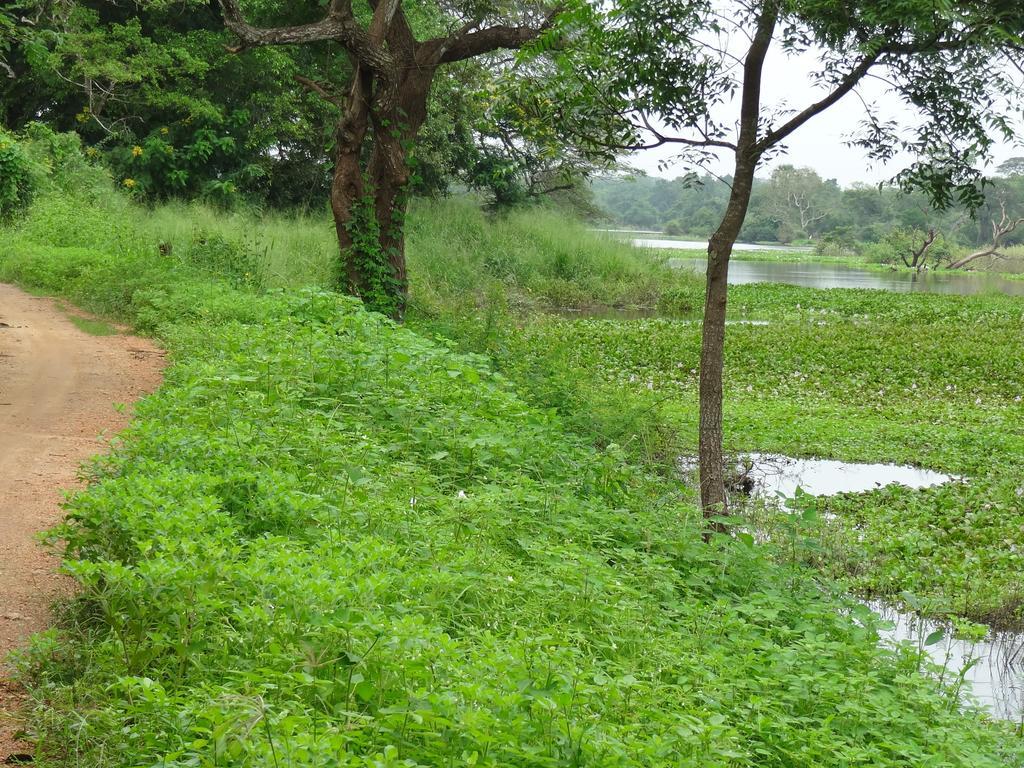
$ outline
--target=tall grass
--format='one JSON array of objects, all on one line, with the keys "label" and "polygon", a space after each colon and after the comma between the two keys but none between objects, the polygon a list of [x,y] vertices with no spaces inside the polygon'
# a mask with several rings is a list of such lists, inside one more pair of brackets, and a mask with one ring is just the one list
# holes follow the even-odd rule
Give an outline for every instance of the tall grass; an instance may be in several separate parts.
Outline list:
[{"label": "tall grass", "polygon": [[260,213],[247,210],[235,211],[222,211],[203,204],[174,202],[147,209],[135,209],[136,228],[156,244],[171,244],[172,250],[187,250],[203,240],[214,237],[233,244],[254,256],[261,269],[263,284],[269,287],[291,287],[303,285],[327,286],[334,282],[337,271],[337,245],[333,225],[328,216],[305,213]]},{"label": "tall grass", "polygon": [[408,246],[413,298],[422,307],[438,306],[455,298],[483,303],[487,295],[501,289],[517,304],[578,308],[596,304],[619,306],[655,306],[674,290],[692,286],[693,279],[668,268],[665,257],[652,250],[639,249],[613,236],[588,229],[584,224],[559,211],[541,208],[515,211],[499,215],[487,215],[471,200],[420,201],[411,209],[408,225]]},{"label": "tall grass", "polygon": [[[618,238],[588,229],[585,224],[555,210],[538,208],[497,215],[486,214],[473,199],[414,200],[407,219],[407,246],[413,311],[431,315],[456,307],[476,308],[497,300],[518,307],[581,308],[603,305],[622,307],[660,307],[668,311],[691,311],[699,289],[695,277],[667,267],[665,257],[652,250],[638,249]],[[153,253],[193,262],[210,262],[210,250],[232,251],[237,259],[253,266],[263,287],[335,286],[341,263],[333,224],[327,212],[297,214],[218,210],[202,204],[170,203],[148,208],[117,201],[111,203],[110,218],[120,223],[113,229],[89,234],[72,227],[58,244],[108,247],[114,241],[134,240]],[[57,225],[46,212],[62,203],[57,199],[35,210],[25,225],[36,236]]]}]

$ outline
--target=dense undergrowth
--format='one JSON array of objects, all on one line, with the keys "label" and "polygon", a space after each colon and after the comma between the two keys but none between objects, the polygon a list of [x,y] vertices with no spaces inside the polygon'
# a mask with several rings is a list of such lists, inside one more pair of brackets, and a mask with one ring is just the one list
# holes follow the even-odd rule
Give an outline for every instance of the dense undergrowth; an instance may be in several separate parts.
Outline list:
[{"label": "dense undergrowth", "polygon": [[[39,638],[22,661],[37,705],[34,722],[42,762],[71,765],[636,766],[1005,766],[1022,760],[1020,744],[1002,729],[958,708],[957,692],[928,675],[920,652],[879,649],[874,615],[820,583],[799,563],[816,545],[803,534],[804,515],[788,518],[788,536],[758,546],[749,536],[703,542],[684,489],[627,460],[628,450],[606,441],[596,448],[581,413],[572,424],[539,403],[559,387],[525,388],[493,370],[487,359],[463,354],[362,310],[350,300],[312,289],[261,290],[245,251],[174,247],[166,255],[154,250],[151,232],[109,220],[109,206],[51,199],[40,202],[0,249],[0,278],[66,297],[161,337],[173,357],[164,387],[139,405],[134,425],[90,472],[93,484],[69,504],[70,517],[58,534],[67,544],[67,567],[82,587],[57,629]],[[500,341],[502,368],[516,380],[530,363],[504,318],[480,338]],[[584,343],[600,324],[530,324],[525,332],[551,346],[565,328]]]},{"label": "dense undergrowth", "polygon": [[[781,286],[736,286],[731,295],[736,318],[767,320],[768,325],[730,325],[726,350],[726,444],[731,453],[766,452],[857,461],[906,463],[948,471],[965,481],[919,491],[897,488],[820,500],[817,507],[829,520],[818,565],[849,578],[859,592],[896,598],[908,591],[916,595],[915,606],[933,615],[955,614],[1005,627],[1021,626],[1024,554],[1019,545],[1024,522],[1024,494],[1019,469],[1024,463],[1024,363],[1018,348],[1024,329],[1024,305],[1010,297],[899,296],[876,291],[819,291]],[[679,453],[696,450],[699,323],[682,320],[639,320],[627,322],[549,318],[476,336],[475,348],[487,351],[511,377],[526,380],[542,369],[558,371],[557,381],[578,381],[588,400],[629,403],[622,414],[642,414],[678,440],[670,445]],[[544,398],[554,387],[541,381],[530,386]],[[470,339],[469,327],[450,332]]]}]

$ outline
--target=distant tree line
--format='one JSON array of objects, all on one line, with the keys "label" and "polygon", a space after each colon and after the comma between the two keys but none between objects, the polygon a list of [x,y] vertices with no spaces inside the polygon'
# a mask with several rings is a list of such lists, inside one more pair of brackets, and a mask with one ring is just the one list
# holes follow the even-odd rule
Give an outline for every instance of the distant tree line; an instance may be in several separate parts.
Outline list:
[{"label": "distant tree line", "polygon": [[[949,248],[981,248],[993,242],[993,220],[998,224],[1005,211],[1008,218],[1024,215],[1024,158],[1014,158],[1000,165],[998,176],[985,191],[985,203],[973,219],[960,206],[937,212],[922,193],[905,194],[893,186],[856,183],[844,188],[833,179],[824,179],[812,169],[780,164],[768,177],[755,180],[750,208],[740,236],[743,241],[788,244],[804,242],[814,243],[826,254],[843,255],[870,243],[888,246],[894,258],[905,252],[912,254],[934,233],[933,241],[927,244],[929,254]],[[596,178],[592,186],[596,204],[615,225],[701,239],[709,237],[720,220],[729,196],[728,176],[723,179],[708,175],[669,179],[637,174]],[[1001,238],[1001,247],[1024,243],[1024,229],[1016,229]]]}]

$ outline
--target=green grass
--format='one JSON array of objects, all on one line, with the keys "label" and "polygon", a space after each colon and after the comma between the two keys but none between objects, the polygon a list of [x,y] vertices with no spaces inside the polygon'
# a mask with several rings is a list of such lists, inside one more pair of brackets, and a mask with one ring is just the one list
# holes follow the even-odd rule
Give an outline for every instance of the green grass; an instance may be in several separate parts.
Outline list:
[{"label": "green grass", "polygon": [[[693,327],[668,323],[520,322],[501,312],[459,343],[489,345],[500,368],[364,311],[349,299],[313,290],[262,291],[246,272],[254,262],[229,246],[154,256],[151,231],[135,229],[112,241],[104,214],[44,205],[0,249],[0,278],[50,291],[160,336],[172,356],[164,387],[144,401],[111,457],[91,466],[92,485],[72,501],[59,537],[66,541],[66,567],[82,588],[57,629],[38,638],[21,663],[36,703],[37,763],[85,766],[760,766],[1005,766],[1024,757],[1020,741],[973,711],[958,712],[956,689],[941,684],[918,650],[878,648],[878,620],[800,563],[816,549],[798,514],[779,544],[722,536],[704,544],[686,489],[629,460],[629,446],[595,442],[599,418],[624,425],[615,405],[635,394],[627,373],[639,353],[659,364],[688,350]],[[592,266],[577,245],[575,274],[622,278],[610,296],[645,285],[649,267],[608,256]],[[509,225],[493,242],[551,243],[553,224],[517,236]],[[39,222],[59,228],[74,214],[79,241],[50,244]],[[488,258],[477,241],[446,257],[451,267]],[[583,378],[567,374],[591,361],[571,357],[578,344],[606,363]],[[553,397],[605,408],[603,416],[544,406]],[[423,302],[456,301],[469,276]],[[809,324],[801,311],[789,310],[793,332]],[[456,213],[472,236],[483,219]],[[642,331],[632,353],[615,339]],[[655,391],[641,381],[637,405]],[[418,328],[441,322],[423,312]]]},{"label": "green grass", "polygon": [[106,336],[119,334],[117,328],[105,321],[99,319],[83,317],[69,312],[68,318],[73,325],[87,334],[95,336]]},{"label": "green grass", "polygon": [[[696,279],[666,266],[668,255],[636,249],[612,237],[589,231],[584,225],[556,211],[530,210],[489,217],[473,199],[458,198],[441,201],[415,200],[409,213],[407,250],[414,311],[426,314],[447,311],[453,304],[472,309],[495,303],[516,308],[582,308],[598,305],[625,307],[656,307],[668,313],[692,313],[698,286]],[[170,204],[148,209],[133,207],[117,211],[121,226],[113,232],[64,232],[59,222],[49,222],[50,210],[63,210],[56,201],[36,209],[22,228],[31,236],[45,238],[48,228],[56,229],[55,246],[93,245],[118,249],[126,242],[167,262],[184,262],[219,276],[272,288],[334,285],[339,269],[335,232],[329,216],[221,212],[202,205]]]},{"label": "green grass", "polygon": [[[1011,627],[1021,623],[1021,564],[1014,544],[1024,516],[1013,469],[1024,461],[1020,423],[1023,373],[1017,344],[1022,332],[1020,300],[1001,296],[962,297],[858,291],[817,291],[789,286],[759,285],[731,289],[730,317],[770,320],[769,327],[730,326],[727,368],[726,439],[728,448],[856,460],[912,463],[971,477],[972,484],[914,493],[890,492],[828,502],[845,511],[828,535],[836,556],[822,567],[849,578],[860,592],[894,598],[909,590],[928,602],[932,613],[954,613]],[[452,340],[460,350],[486,353],[533,404],[557,410],[566,427],[599,446],[620,444],[631,459],[670,474],[674,456],[695,450],[697,416],[695,377],[700,326],[657,319],[622,322],[570,321],[529,312],[554,307],[651,306],[692,319],[702,297],[701,277],[666,268],[660,258],[583,229],[552,212],[521,212],[494,220],[465,200],[417,203],[410,214],[409,253],[413,290],[408,323],[424,334]],[[192,282],[213,277],[243,287],[324,283],[334,257],[330,228],[307,217],[224,215],[201,207],[125,208],[116,241],[106,221],[63,229],[70,212],[65,203],[37,207],[22,229],[25,238],[52,237],[63,246],[72,233],[84,244],[153,254],[166,269],[184,271]],[[117,315],[133,291],[174,296],[171,285],[139,285],[113,274],[98,296],[75,290],[76,268],[59,278],[86,307]],[[981,509],[967,536],[958,516]],[[146,309],[137,321],[150,328],[156,323]],[[174,243],[169,257],[158,254],[160,242]],[[36,258],[29,270],[55,267]]]}]

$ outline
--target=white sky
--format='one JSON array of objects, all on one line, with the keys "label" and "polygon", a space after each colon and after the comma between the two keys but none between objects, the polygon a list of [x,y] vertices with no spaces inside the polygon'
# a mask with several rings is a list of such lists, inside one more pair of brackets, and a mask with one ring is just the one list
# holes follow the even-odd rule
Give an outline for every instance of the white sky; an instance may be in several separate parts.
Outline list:
[{"label": "white sky", "polygon": [[[873,165],[859,148],[847,146],[845,142],[858,127],[865,114],[863,103],[855,94],[848,94],[845,98],[798,129],[786,143],[787,151],[765,163],[759,170],[758,177],[769,177],[772,167],[782,164],[811,167],[826,179],[836,179],[843,187],[855,182],[875,183],[891,178],[913,159],[905,155],[884,166]],[[807,75],[820,65],[813,52],[789,59],[776,48],[770,53],[766,63],[761,102],[767,106],[783,103],[797,111],[821,98],[825,92],[809,83]],[[669,145],[654,149],[637,152],[623,159],[626,163],[651,175],[672,178],[682,175],[690,169],[672,158],[678,153]],[[860,85],[859,92],[865,101],[877,104],[883,116],[911,128],[915,123],[915,112],[904,105],[898,96],[887,92],[888,86],[877,80],[870,80]],[[1009,157],[1024,154],[1024,148],[1002,143],[995,151],[991,169]],[[726,154],[720,164],[711,168],[714,173],[731,173],[731,155]],[[738,100],[729,105],[729,120],[738,114]],[[660,163],[668,163],[668,167],[660,168]],[[1024,140],[1024,131],[1017,134]]]}]

